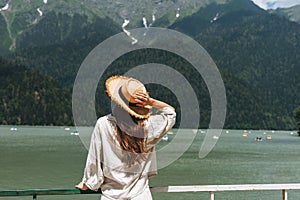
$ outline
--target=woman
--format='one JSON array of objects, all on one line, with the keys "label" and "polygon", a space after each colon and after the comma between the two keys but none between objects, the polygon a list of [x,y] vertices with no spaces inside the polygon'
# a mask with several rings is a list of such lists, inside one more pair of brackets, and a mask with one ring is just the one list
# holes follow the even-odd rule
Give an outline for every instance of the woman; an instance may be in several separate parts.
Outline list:
[{"label": "woman", "polygon": [[[92,136],[82,182],[75,186],[83,191],[88,189],[95,190],[102,189],[102,200],[113,199],[151,200],[152,198],[149,188],[148,181],[149,176],[156,175],[156,163],[155,144],[171,129],[175,122],[176,114],[174,108],[166,103],[152,98],[148,94],[145,87],[142,83],[135,79],[122,76],[113,76],[106,81],[106,87],[108,94],[115,104],[113,109],[112,114],[99,118],[94,129]],[[157,108],[158,114],[151,115],[152,108]]]}]

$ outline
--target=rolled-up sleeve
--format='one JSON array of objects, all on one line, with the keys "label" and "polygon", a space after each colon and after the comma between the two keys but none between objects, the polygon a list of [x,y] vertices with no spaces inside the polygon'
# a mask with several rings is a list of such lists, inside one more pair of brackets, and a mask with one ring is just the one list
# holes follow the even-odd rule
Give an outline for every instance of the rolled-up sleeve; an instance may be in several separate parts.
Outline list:
[{"label": "rolled-up sleeve", "polygon": [[157,114],[150,116],[149,121],[148,143],[151,145],[153,145],[159,141],[174,125],[176,121],[176,113],[173,108],[165,107],[160,110],[159,110]]},{"label": "rolled-up sleeve", "polygon": [[100,133],[99,120],[96,125],[92,134],[91,139],[90,145],[85,167],[84,174],[82,181],[86,184],[89,189],[96,191],[98,190],[103,182],[103,173],[101,163],[102,150],[101,137]]}]

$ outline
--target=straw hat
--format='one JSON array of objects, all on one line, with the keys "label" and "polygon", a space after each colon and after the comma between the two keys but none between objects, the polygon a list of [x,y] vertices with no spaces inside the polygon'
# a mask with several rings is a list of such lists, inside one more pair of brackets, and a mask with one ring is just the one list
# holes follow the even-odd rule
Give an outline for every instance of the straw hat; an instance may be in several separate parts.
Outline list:
[{"label": "straw hat", "polygon": [[151,113],[151,109],[147,107],[136,106],[134,102],[132,102],[133,93],[134,94],[138,91],[144,92],[146,93],[147,91],[144,85],[139,81],[133,78],[131,78],[123,76],[113,76],[106,80],[106,89],[108,94],[110,98],[120,106],[132,116],[133,116],[140,119],[145,119],[149,117]]}]

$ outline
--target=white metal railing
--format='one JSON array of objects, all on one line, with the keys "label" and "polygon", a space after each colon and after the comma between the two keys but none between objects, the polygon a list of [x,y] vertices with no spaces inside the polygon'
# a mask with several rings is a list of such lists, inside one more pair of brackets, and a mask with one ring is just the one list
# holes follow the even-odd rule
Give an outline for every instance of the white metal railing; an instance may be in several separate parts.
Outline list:
[{"label": "white metal railing", "polygon": [[[282,191],[282,200],[288,200],[288,190],[300,190],[300,184],[245,184],[243,185],[202,185],[180,186],[173,186],[155,187],[151,187],[151,192],[172,192],[172,193],[176,192],[180,193],[181,192],[208,192],[209,194],[210,200],[215,200],[215,192],[228,191],[262,191],[266,190],[273,191],[277,190]],[[37,196],[50,195],[66,195],[97,194],[95,193],[101,194],[100,190],[96,192],[91,190],[83,191],[78,189],[72,188],[74,189],[40,189],[18,190],[12,190],[0,191],[0,197],[17,196],[32,196],[33,200],[37,200]]]},{"label": "white metal railing", "polygon": [[184,186],[176,186],[156,187],[152,187],[151,190],[153,192],[208,192],[210,197],[210,200],[214,200],[215,198],[215,192],[226,191],[250,191],[277,190],[281,190],[282,192],[282,200],[288,200],[288,190],[300,190],[300,184],[247,184],[243,185],[206,185]]}]

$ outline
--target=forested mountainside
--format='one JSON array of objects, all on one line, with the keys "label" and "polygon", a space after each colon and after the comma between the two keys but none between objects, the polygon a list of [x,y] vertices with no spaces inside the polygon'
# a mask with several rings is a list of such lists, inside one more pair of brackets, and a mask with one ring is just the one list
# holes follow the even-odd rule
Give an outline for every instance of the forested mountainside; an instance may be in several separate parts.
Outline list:
[{"label": "forested mountainside", "polygon": [[[249,0],[226,0],[222,1],[207,1],[194,12],[190,7],[190,15],[186,14],[181,16],[173,22],[169,18],[169,11],[157,19],[153,25],[177,30],[194,38],[206,49],[216,63],[222,75],[226,89],[227,99],[227,116],[225,127],[230,128],[283,129],[294,129],[296,125],[292,112],[300,99],[299,84],[297,77],[299,73],[299,61],[300,25],[292,22],[285,18],[260,9]],[[71,105],[72,84],[82,61],[95,46],[111,36],[122,31],[121,24],[110,15],[100,11],[87,12],[85,5],[75,7],[67,12],[62,8],[55,10],[49,10],[34,25],[18,26],[27,28],[20,32],[15,31],[15,50],[7,51],[11,45],[8,31],[16,27],[16,20],[10,28],[0,30],[0,37],[4,39],[0,48],[4,49],[9,53],[3,54],[5,60],[4,69],[11,64],[12,68],[23,66],[28,76],[34,81],[35,73],[53,80],[47,82],[48,86],[43,91],[48,94],[55,95],[55,91],[61,90],[66,95],[64,99],[52,97],[55,109],[60,110],[60,105]],[[176,69],[186,76],[193,86],[199,90],[197,94],[201,102],[201,127],[207,127],[210,117],[210,98],[201,77],[195,73],[189,63],[175,55],[155,49],[147,49],[129,53],[116,60],[108,69],[99,85],[99,94],[104,94],[103,80],[110,75],[121,74],[127,70],[141,64],[154,62],[166,64]],[[49,124],[60,125],[62,120],[47,119],[30,121],[18,120],[11,123],[4,114],[1,123],[32,124]],[[96,95],[98,103],[96,107],[99,116],[108,113],[110,104],[107,97],[100,97]],[[170,91],[163,96],[163,92],[156,92],[154,86],[148,86],[152,94],[174,104],[179,108],[177,101]],[[3,87],[6,92],[10,81],[17,84],[16,76],[9,70],[3,70],[3,78],[7,79]],[[14,99],[21,104],[33,105],[30,102],[13,94],[2,92],[1,99]],[[71,106],[65,106],[65,124],[72,124]],[[7,24],[7,17],[0,16],[0,23],[4,28]],[[69,8],[73,6],[70,2],[63,5]],[[19,116],[21,111],[16,111],[15,120]],[[34,100],[35,93],[28,92]],[[55,119],[61,119],[59,111]],[[41,110],[38,106],[36,110]]]},{"label": "forested mountainside", "polygon": [[[191,35],[201,44],[206,48],[217,64],[220,69],[229,71],[236,77],[244,81],[249,87],[254,89],[256,94],[260,96],[265,103],[266,115],[272,118],[276,118],[275,123],[291,123],[291,114],[284,116],[283,113],[291,113],[298,103],[300,98],[300,83],[297,77],[300,72],[300,28],[298,24],[290,22],[282,17],[264,12],[260,9],[253,7],[243,6],[238,10],[225,14],[214,21],[209,21],[207,16],[205,21],[206,13],[212,13],[225,8],[223,7],[235,7],[236,4],[218,5],[212,4],[206,8],[211,11],[208,12],[204,9],[193,15],[184,19],[171,27]],[[197,26],[193,26],[190,30],[186,26],[191,21],[201,21]],[[232,3],[238,3],[238,0]]]},{"label": "forested mountainside", "polygon": [[271,10],[268,12],[272,13],[277,14],[281,16],[283,16],[287,18],[291,21],[296,22],[300,24],[300,5],[298,5],[288,8],[279,8],[275,10]]},{"label": "forested mountainside", "polygon": [[70,100],[71,96],[71,89],[62,87],[60,83],[52,77],[41,73],[36,70],[23,66],[10,63],[0,58],[0,78],[1,82],[0,87],[0,96],[1,100],[0,107],[0,124],[10,124],[14,125],[18,124],[31,125],[72,125],[71,102]]}]

